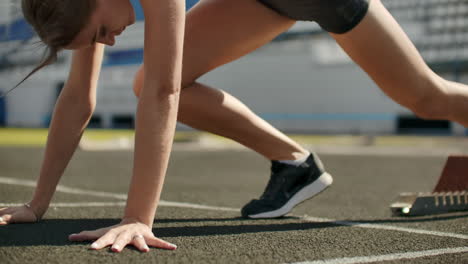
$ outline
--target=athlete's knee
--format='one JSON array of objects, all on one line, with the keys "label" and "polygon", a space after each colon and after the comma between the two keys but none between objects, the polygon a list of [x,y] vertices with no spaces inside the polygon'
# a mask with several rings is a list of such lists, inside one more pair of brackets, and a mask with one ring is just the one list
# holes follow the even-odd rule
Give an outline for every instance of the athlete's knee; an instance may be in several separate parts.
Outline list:
[{"label": "athlete's knee", "polygon": [[183,90],[190,87],[195,85],[196,83],[196,79],[193,80],[183,81],[182,82],[181,86],[182,90]]},{"label": "athlete's knee", "polygon": [[423,94],[414,99],[408,107],[411,110],[419,117],[425,119],[435,120],[440,119],[448,119],[450,114],[449,108],[450,106],[450,95],[446,92],[445,87],[443,82],[434,80],[426,82],[428,83],[424,90]]},{"label": "athlete's knee", "polygon": [[[136,97],[139,97],[141,90],[143,86],[144,78],[144,69],[143,64],[138,70],[135,75],[133,83],[133,91]],[[182,76],[181,87],[182,89],[190,87],[194,85],[199,77],[198,75],[194,76],[187,76],[183,74]]]},{"label": "athlete's knee", "polygon": [[193,86],[197,81],[203,73],[201,72],[197,72],[183,71],[182,73],[181,86],[182,90],[189,87]]}]

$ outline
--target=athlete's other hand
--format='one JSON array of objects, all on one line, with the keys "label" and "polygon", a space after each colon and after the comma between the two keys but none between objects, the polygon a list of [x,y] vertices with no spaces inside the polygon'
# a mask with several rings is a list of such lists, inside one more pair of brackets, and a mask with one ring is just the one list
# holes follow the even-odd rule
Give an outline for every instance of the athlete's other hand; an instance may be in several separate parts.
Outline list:
[{"label": "athlete's other hand", "polygon": [[0,226],[9,224],[14,223],[22,223],[37,222],[38,220],[35,213],[31,209],[24,205],[23,206],[13,207],[0,208]]},{"label": "athlete's other hand", "polygon": [[97,240],[91,245],[90,249],[98,250],[110,246],[112,251],[119,253],[128,245],[132,245],[142,252],[147,252],[150,250],[148,246],[171,250],[175,250],[177,246],[155,237],[150,227],[142,223],[132,219],[123,219],[119,224],[112,226],[91,231],[83,231],[77,234],[73,234],[69,236],[69,241],[82,241]]}]

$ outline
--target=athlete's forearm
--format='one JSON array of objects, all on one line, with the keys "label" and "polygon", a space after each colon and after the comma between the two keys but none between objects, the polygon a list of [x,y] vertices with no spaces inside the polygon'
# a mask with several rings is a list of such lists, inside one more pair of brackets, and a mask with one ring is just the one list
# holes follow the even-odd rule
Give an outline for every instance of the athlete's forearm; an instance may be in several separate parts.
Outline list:
[{"label": "athlete's forearm", "polygon": [[83,132],[91,116],[95,106],[96,101],[95,97],[97,85],[105,45],[97,44],[85,49],[74,51],[68,80],[60,95],[54,110],[52,121],[50,126],[44,158],[36,188],[31,204],[32,208],[38,215],[42,216],[46,211],[54,193],[59,180],[62,175],[76,148]]},{"label": "athlete's forearm", "polygon": [[56,187],[78,144],[82,134],[92,114],[92,109],[89,105],[80,103],[79,101],[63,100],[59,100],[56,105],[50,127],[43,161],[36,187],[31,203],[32,209],[41,217],[46,211],[54,194]]},{"label": "athlete's forearm", "polygon": [[185,20],[185,1],[162,0],[158,1],[141,0],[145,15],[145,53],[144,57],[146,74],[138,105],[136,124],[136,131],[134,165],[133,175],[124,217],[135,219],[151,227],[152,225],[165,177],[175,129],[181,81],[182,63],[183,37]]},{"label": "athlete's forearm", "polygon": [[179,98],[178,93],[157,101],[140,99],[138,107],[136,122],[136,135],[135,144],[134,167],[125,214],[125,218],[133,218],[150,226],[152,225],[155,213],[161,193],[163,185],[172,144],[176,122],[177,107]]}]

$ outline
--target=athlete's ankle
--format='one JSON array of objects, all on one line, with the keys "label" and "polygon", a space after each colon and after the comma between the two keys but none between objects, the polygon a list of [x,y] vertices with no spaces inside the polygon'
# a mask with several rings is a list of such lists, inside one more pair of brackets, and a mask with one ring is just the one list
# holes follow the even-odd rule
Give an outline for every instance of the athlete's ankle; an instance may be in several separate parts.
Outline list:
[{"label": "athlete's ankle", "polygon": [[276,160],[279,162],[286,164],[298,166],[302,164],[302,163],[306,161],[310,154],[310,152],[306,150],[305,152],[301,152],[297,153],[296,152],[291,155],[292,158],[282,159]]}]

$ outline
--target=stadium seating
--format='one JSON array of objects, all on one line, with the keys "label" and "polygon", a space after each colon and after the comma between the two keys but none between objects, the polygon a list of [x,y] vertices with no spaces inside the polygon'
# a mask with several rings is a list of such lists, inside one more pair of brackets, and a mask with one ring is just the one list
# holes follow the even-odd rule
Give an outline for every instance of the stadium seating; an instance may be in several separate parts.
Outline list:
[{"label": "stadium seating", "polygon": [[[426,61],[430,64],[446,64],[463,63],[468,60],[468,1],[464,0],[382,0],[383,3],[402,26],[414,43]],[[5,62],[5,56],[10,55],[18,50],[18,41],[23,42],[32,38],[33,36],[29,28],[21,17],[21,13],[19,1],[11,0],[0,1],[0,58],[4,58],[0,62]],[[306,23],[300,22],[288,32],[289,36],[293,36],[320,32],[319,27],[315,24]],[[187,5],[191,7],[198,1],[195,0],[188,0]],[[277,40],[290,39],[281,37]],[[140,30],[135,30],[135,33],[141,33]]]},{"label": "stadium seating", "polygon": [[406,31],[423,56],[429,64],[463,62],[468,60],[468,1],[464,0],[383,0],[384,4]]}]

